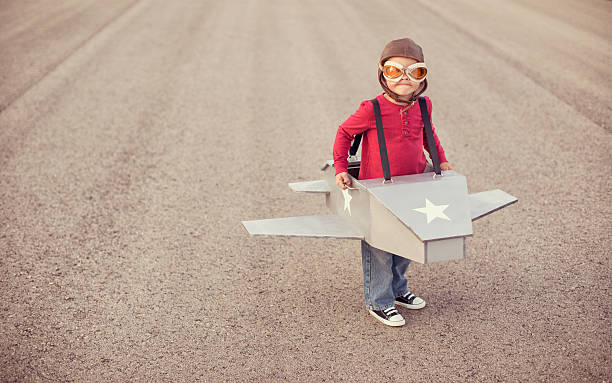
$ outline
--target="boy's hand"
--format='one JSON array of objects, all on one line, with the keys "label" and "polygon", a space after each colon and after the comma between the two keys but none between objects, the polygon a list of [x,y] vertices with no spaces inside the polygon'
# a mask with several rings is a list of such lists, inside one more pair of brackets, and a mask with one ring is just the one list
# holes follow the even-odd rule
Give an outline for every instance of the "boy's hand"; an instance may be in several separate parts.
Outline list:
[{"label": "boy's hand", "polygon": [[351,186],[351,182],[347,172],[341,172],[336,175],[336,183],[340,188],[344,190]]},{"label": "boy's hand", "polygon": [[453,169],[449,162],[444,162],[440,164],[440,166],[441,170],[445,170],[443,171],[449,170],[453,170]]}]

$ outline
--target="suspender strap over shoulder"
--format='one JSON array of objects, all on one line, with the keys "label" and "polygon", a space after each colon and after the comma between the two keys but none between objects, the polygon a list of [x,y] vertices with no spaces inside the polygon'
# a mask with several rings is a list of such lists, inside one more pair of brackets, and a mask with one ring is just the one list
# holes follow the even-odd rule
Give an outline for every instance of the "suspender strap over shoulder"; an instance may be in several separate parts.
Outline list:
[{"label": "suspender strap over shoulder", "polygon": [[429,153],[433,163],[435,173],[439,175],[441,174],[440,164],[437,149],[434,138],[433,131],[431,123],[431,119],[428,111],[426,101],[424,97],[419,97],[418,100],[424,125],[429,151]]},{"label": "suspender strap over shoulder", "polygon": [[382,120],[381,115],[380,106],[377,99],[372,99],[371,102],[373,104],[377,130],[380,155],[382,168],[385,181],[390,181],[391,179],[389,163],[388,156],[384,134]]}]

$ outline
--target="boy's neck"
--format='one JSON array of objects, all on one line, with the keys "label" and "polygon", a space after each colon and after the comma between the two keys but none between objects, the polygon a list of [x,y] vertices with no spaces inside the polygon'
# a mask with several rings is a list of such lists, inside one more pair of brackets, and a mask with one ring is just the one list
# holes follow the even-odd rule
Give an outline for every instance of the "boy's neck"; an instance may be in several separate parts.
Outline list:
[{"label": "boy's neck", "polygon": [[387,93],[383,93],[383,96],[389,101],[397,105],[406,106],[410,106],[414,104],[414,100],[413,102],[399,102],[390,97]]}]

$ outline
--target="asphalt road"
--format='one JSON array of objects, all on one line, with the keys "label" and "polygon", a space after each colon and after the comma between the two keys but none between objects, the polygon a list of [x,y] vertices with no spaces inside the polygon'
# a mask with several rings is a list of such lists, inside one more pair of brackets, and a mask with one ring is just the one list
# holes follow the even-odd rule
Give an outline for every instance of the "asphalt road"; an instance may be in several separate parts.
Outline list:
[{"label": "asphalt road", "polygon": [[[0,1],[0,380],[6,382],[251,382],[437,382],[492,381],[612,382],[611,263],[612,2],[599,0],[427,1],[194,1],[116,0]],[[364,309],[359,242],[340,240],[249,238],[240,220],[325,213],[321,197],[291,193],[286,183],[320,178],[319,166],[329,159],[336,128],[364,100],[379,94],[375,64],[386,41],[407,36],[422,44],[429,68],[434,123],[451,164],[466,177],[471,192],[499,188],[519,197],[519,203],[476,222],[465,260],[428,265],[413,264],[408,273],[411,289],[427,300],[429,306],[417,312],[404,312],[408,325],[391,329],[375,321]]]}]

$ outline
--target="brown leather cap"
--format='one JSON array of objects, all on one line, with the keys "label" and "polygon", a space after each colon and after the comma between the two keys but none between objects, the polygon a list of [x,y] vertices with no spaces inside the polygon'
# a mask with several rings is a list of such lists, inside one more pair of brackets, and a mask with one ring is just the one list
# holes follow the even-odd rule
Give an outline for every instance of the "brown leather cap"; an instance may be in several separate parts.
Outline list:
[{"label": "brown leather cap", "polygon": [[390,90],[387,85],[382,73],[382,65],[391,57],[406,57],[414,59],[418,62],[425,62],[422,48],[411,39],[409,38],[404,38],[391,41],[384,48],[379,61],[378,70],[378,79],[383,89],[390,97],[399,102],[411,102],[417,99],[417,97],[425,91],[427,87],[427,78],[421,83],[419,88],[407,99],[400,96]]}]

